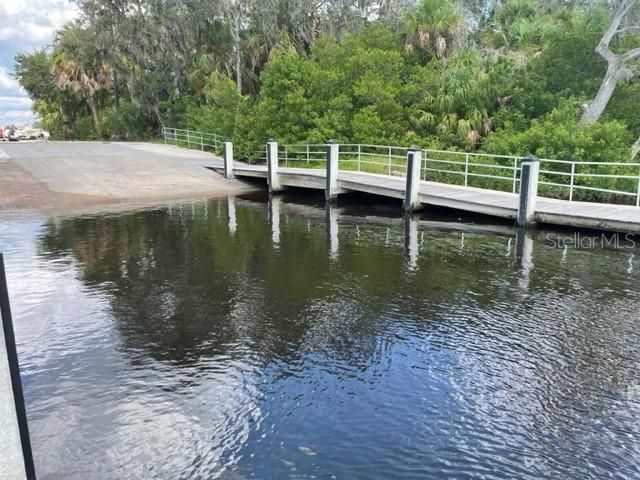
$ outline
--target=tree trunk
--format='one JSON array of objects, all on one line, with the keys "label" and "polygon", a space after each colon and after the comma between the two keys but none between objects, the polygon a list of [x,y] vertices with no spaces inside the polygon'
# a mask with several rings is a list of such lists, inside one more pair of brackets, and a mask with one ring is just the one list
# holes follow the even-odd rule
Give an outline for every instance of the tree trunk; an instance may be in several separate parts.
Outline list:
[{"label": "tree trunk", "polygon": [[640,152],[640,136],[633,145],[632,148],[632,152],[631,159],[633,160]]},{"label": "tree trunk", "polygon": [[162,127],[164,127],[164,122],[163,124],[162,119],[160,113],[159,108],[157,104],[155,104],[152,109],[155,116],[158,122],[158,124]]},{"label": "tree trunk", "polygon": [[114,92],[114,105],[117,111],[118,107],[119,109],[120,99],[120,93],[117,74],[114,68],[112,71],[112,76]]},{"label": "tree trunk", "polygon": [[93,123],[95,129],[99,134],[99,121],[97,113],[97,107],[96,109],[95,99],[93,95],[91,95],[87,98],[87,102],[90,110]]},{"label": "tree trunk", "polygon": [[599,42],[595,50],[603,59],[607,61],[607,71],[595,99],[585,106],[581,119],[581,123],[593,123],[597,121],[606,107],[615,89],[617,82],[620,80],[628,62],[640,56],[640,49],[633,49],[623,54],[616,54],[610,49],[610,45],[615,36],[625,30],[620,30],[620,26],[636,0],[620,0],[615,3],[613,15],[610,23]]},{"label": "tree trunk", "polygon": [[584,109],[581,119],[581,123],[595,123],[599,118],[605,109],[610,99],[613,94],[619,77],[620,67],[619,63],[616,59],[609,63],[604,79],[596,96]]},{"label": "tree trunk", "polygon": [[238,93],[242,94],[242,61],[240,41],[240,18],[239,12],[234,12],[234,18],[232,30],[232,34],[234,45],[235,61],[235,65],[236,81]]}]

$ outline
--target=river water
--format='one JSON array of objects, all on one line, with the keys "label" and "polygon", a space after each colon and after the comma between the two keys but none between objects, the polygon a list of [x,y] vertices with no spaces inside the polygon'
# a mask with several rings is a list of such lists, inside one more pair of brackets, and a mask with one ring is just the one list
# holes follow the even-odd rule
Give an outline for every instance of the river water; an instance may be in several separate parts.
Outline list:
[{"label": "river water", "polygon": [[285,201],[265,202],[238,198],[160,207],[151,210],[74,218],[4,217],[0,223],[0,248],[5,254],[36,467],[41,479],[227,479],[342,478],[346,479],[481,478],[639,478],[640,474],[640,251],[628,242],[605,248],[557,248],[549,233],[517,238],[510,227],[427,221],[404,221],[382,209],[375,217]]}]

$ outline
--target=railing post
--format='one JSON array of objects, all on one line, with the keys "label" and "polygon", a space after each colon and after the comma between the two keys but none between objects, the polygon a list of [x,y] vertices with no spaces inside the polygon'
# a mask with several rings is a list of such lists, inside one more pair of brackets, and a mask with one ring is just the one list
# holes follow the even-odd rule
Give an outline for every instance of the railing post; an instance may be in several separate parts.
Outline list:
[{"label": "railing post", "polygon": [[339,149],[339,144],[334,140],[328,140],[326,147],[326,184],[325,197],[327,202],[331,202],[336,199],[338,192],[338,171]]},{"label": "railing post", "polygon": [[391,176],[391,161],[392,149],[390,146],[388,149],[388,175]]},{"label": "railing post", "polygon": [[[516,186],[517,184],[517,158],[514,158],[513,172],[512,181],[512,193],[515,194],[517,190]],[[522,189],[522,184],[521,187]]]},{"label": "railing post", "polygon": [[0,458],[0,472],[7,476],[2,478],[11,478],[31,480],[36,478],[29,435],[26,413],[11,313],[3,256],[0,253],[0,315],[2,326],[2,331],[0,340],[0,423],[2,454]]},{"label": "railing post", "polygon": [[361,144],[358,144],[357,147],[358,147],[357,152],[357,171],[360,172],[361,170]]},{"label": "railing post", "polygon": [[284,146],[285,160],[285,166],[288,166],[288,149],[286,145]]},{"label": "railing post", "polygon": [[166,127],[162,127],[162,131],[164,143],[166,146],[167,140],[167,134],[165,128]]},{"label": "railing post", "polygon": [[187,139],[188,147],[190,147],[190,132],[191,131],[187,130]]},{"label": "railing post", "polygon": [[204,144],[203,135],[204,134],[200,133],[201,150],[202,151],[204,151]]},{"label": "railing post", "polygon": [[464,181],[464,186],[467,187],[468,185],[468,176],[469,158],[469,154],[467,153],[465,153],[465,162]]},{"label": "railing post", "polygon": [[308,143],[306,146],[306,154],[307,164],[311,163],[310,162],[310,148]]},{"label": "railing post", "polygon": [[406,213],[421,208],[421,204],[419,200],[420,181],[422,158],[422,152],[420,148],[416,146],[412,146],[407,153],[407,170],[405,196],[403,208]]},{"label": "railing post", "polygon": [[224,170],[225,178],[229,179],[234,178],[233,165],[233,144],[231,139],[226,139],[224,143]]},{"label": "railing post", "polygon": [[530,224],[535,222],[535,212],[538,186],[539,168],[539,159],[533,155],[529,155],[522,159],[521,168],[519,206],[517,216],[517,227],[525,227]]},{"label": "railing post", "polygon": [[278,143],[274,139],[270,139],[267,143],[267,153],[268,175],[268,180],[269,192],[273,193],[277,192],[281,190],[278,173]]},{"label": "railing post", "polygon": [[637,192],[636,201],[636,206],[640,206],[640,173],[639,171],[638,180]]},{"label": "railing post", "polygon": [[572,201],[573,197],[574,184],[575,168],[576,165],[575,162],[572,162],[571,167],[570,185],[569,200],[570,201]]},{"label": "railing post", "polygon": [[424,155],[424,159],[423,163],[424,167],[422,169],[424,172],[424,176],[423,180],[426,181],[427,181],[427,169],[428,153],[428,149],[426,149],[423,151]]}]

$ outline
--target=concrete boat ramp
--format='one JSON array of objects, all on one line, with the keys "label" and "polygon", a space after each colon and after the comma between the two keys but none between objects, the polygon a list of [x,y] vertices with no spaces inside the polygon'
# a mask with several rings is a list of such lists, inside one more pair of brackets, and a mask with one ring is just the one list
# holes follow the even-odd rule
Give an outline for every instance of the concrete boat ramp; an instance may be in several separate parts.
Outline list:
[{"label": "concrete boat ramp", "polygon": [[143,143],[75,142],[51,142],[30,143],[0,143],[0,212],[7,213],[33,211],[58,215],[98,212],[104,210],[171,200],[201,198],[232,195],[250,191],[256,188],[240,181],[229,181],[204,167],[221,164],[221,160],[211,153],[160,144]]}]

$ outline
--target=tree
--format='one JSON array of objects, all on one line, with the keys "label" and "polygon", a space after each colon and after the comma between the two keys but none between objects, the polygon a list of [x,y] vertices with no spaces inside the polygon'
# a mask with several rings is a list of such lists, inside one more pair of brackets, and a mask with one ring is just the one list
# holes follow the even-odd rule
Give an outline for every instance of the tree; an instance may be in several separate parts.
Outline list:
[{"label": "tree", "polygon": [[96,95],[97,91],[109,85],[111,78],[110,66],[101,57],[91,50],[91,34],[89,30],[84,28],[78,23],[70,23],[58,35],[52,58],[51,74],[53,75],[55,83],[61,90],[67,90],[85,100],[90,111],[94,128],[99,132],[99,121],[96,103]]},{"label": "tree", "polygon": [[467,27],[462,16],[456,10],[453,4],[448,0],[422,0],[409,14],[407,20],[407,31],[405,39],[405,48],[409,53],[418,50],[424,52],[430,57],[442,58],[451,54],[467,32]]},{"label": "tree", "polygon": [[594,99],[585,106],[582,114],[581,123],[586,124],[597,122],[609,102],[618,82],[629,80],[638,73],[637,61],[640,57],[640,47],[632,48],[620,53],[615,52],[611,44],[615,39],[633,32],[640,32],[640,25],[638,21],[638,0],[615,0],[613,15],[609,25],[596,48],[596,52],[607,62],[607,70],[598,92]]}]

